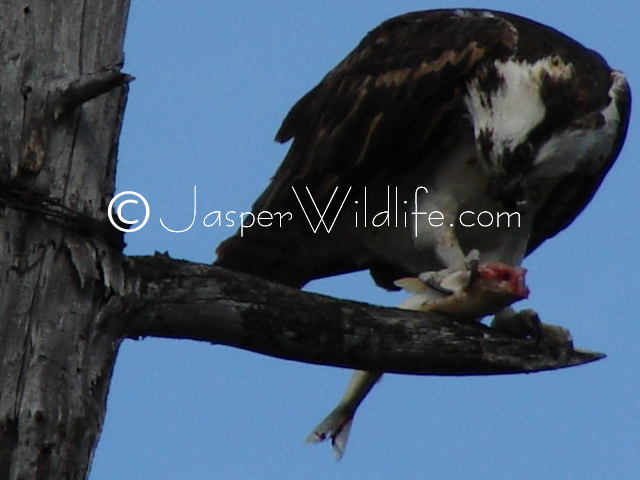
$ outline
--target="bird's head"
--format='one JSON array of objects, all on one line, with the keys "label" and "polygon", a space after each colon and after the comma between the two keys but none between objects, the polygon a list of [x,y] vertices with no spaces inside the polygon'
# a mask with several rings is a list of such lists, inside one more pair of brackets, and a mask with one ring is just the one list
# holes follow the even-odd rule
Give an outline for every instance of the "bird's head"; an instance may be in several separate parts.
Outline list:
[{"label": "bird's head", "polygon": [[559,119],[550,109],[546,97],[550,85],[568,85],[573,73],[573,68],[558,57],[550,56],[533,63],[513,60],[497,60],[481,68],[469,83],[465,101],[473,126],[479,158],[489,177],[488,194],[510,211],[519,210],[526,205],[525,184],[527,175],[534,166],[543,148]]}]

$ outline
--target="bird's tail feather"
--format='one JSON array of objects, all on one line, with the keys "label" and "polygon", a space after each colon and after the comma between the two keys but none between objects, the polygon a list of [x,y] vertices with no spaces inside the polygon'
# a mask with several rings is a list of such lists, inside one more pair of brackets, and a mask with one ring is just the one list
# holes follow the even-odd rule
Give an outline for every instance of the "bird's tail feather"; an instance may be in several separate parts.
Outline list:
[{"label": "bird's tail feather", "polygon": [[217,250],[217,258],[214,265],[256,276],[295,288],[301,288],[311,280],[356,271],[369,267],[371,252],[351,237],[337,233],[319,232],[303,236],[298,229],[273,227],[269,228],[251,227],[237,233],[220,244]]},{"label": "bird's tail feather", "polygon": [[268,228],[253,228],[244,232],[242,236],[236,234],[222,242],[216,250],[217,258],[214,265],[260,277],[272,281],[296,288],[300,288],[310,280],[304,264],[299,261],[299,256],[292,252],[289,238],[280,234]]}]

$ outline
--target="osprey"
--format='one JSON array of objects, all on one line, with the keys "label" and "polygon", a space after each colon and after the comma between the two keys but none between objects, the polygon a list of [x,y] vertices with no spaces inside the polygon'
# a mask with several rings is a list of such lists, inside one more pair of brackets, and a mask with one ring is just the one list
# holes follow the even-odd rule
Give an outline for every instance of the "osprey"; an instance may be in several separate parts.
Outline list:
[{"label": "osprey", "polygon": [[[277,226],[246,228],[220,245],[216,264],[299,288],[314,279],[368,268],[378,285],[392,289],[396,279],[445,270],[451,272],[465,270],[473,258],[482,264],[497,262],[515,267],[540,244],[568,226],[588,204],[621,149],[627,129],[631,100],[629,87],[623,74],[610,68],[600,55],[551,28],[515,15],[484,10],[467,9],[414,12],[390,19],[371,31],[349,55],[293,106],[275,137],[280,143],[292,140],[291,147],[268,187],[253,205],[253,212],[292,212],[292,219]],[[306,214],[318,211],[331,221],[331,228],[312,229]],[[388,213],[379,218],[376,224],[365,211]],[[487,222],[486,212],[504,222]]]},{"label": "osprey", "polygon": [[[621,148],[628,124],[631,94],[623,73],[610,69],[601,56],[553,29],[515,15],[481,10],[439,10],[411,13],[388,20],[369,33],[353,51],[290,110],[275,138],[280,142],[293,140],[289,152],[265,191],[254,204],[253,211],[292,212],[292,219],[279,226],[249,228],[220,244],[216,264],[300,288],[312,279],[369,268],[377,283],[390,289],[398,278],[449,267],[460,269],[469,250],[478,249],[481,262],[499,261],[515,266],[543,242],[569,225],[590,200]],[[418,208],[422,212],[442,212],[444,220],[439,228],[418,217],[418,236],[411,222],[379,226],[354,222],[366,188],[369,212],[386,211],[389,186],[397,207],[412,213],[416,189],[422,186]],[[296,188],[308,213],[311,196],[322,211],[338,186],[338,196],[353,188],[339,215],[334,214],[338,201],[330,203],[327,217],[336,220],[331,231],[311,229],[292,188]],[[482,227],[468,216],[464,226],[457,220],[464,211],[518,212],[521,226]]]}]

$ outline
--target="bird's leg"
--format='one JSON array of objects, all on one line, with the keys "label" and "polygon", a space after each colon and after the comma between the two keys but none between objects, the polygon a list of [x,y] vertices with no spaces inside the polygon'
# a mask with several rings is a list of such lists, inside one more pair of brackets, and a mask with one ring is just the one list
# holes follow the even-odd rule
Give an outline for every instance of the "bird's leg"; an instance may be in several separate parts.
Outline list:
[{"label": "bird's leg", "polygon": [[[424,272],[419,275],[419,279],[426,285],[436,291],[447,295],[451,295],[465,288],[471,288],[478,277],[479,251],[475,249],[470,251],[467,255],[463,257],[462,268],[446,268],[437,272]],[[451,280],[453,274],[460,271],[469,271],[468,281],[462,284],[445,280]]]},{"label": "bird's leg", "polygon": [[435,244],[434,248],[436,256],[441,263],[448,269],[459,270],[464,269],[467,259],[464,254],[456,237],[454,228],[447,225],[439,227],[431,227],[436,231],[431,234],[434,236]]},{"label": "bird's leg", "polygon": [[[458,291],[447,288],[442,284],[443,280],[458,272],[471,271],[470,285],[476,280],[473,271],[477,271],[477,267],[480,256],[478,250],[473,250],[466,255],[462,249],[456,234],[455,224],[444,222],[436,227],[430,223],[418,222],[416,217],[414,245],[417,250],[430,250],[434,253],[439,264],[443,266],[443,270],[422,272],[419,276],[420,280],[440,294],[450,295]],[[416,199],[417,211],[439,211],[447,218],[455,218],[459,207],[456,199],[446,195],[437,195],[421,199],[421,204]]]}]

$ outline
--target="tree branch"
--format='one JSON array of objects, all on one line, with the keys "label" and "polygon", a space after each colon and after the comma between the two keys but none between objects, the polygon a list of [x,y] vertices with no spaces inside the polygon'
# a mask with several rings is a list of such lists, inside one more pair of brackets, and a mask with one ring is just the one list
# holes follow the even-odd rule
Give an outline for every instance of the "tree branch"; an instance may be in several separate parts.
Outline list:
[{"label": "tree branch", "polygon": [[92,73],[81,75],[71,81],[67,80],[57,87],[57,103],[54,109],[54,119],[57,120],[63,116],[68,114],[81,105],[97,97],[114,89],[129,83],[135,79],[132,76],[121,72],[120,69],[123,65],[120,64]]},{"label": "tree branch", "polygon": [[376,306],[303,292],[246,275],[211,266],[170,259],[166,256],[157,254],[153,257],[129,257],[127,266],[129,313],[123,326],[125,336],[132,338],[147,336],[193,339],[232,346],[286,359],[360,369],[402,373],[438,375],[472,375],[524,373],[574,366],[604,358],[603,354],[573,349],[572,345],[544,341],[538,346],[535,341],[510,338],[481,324],[460,322],[441,314],[414,312]]}]

